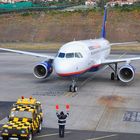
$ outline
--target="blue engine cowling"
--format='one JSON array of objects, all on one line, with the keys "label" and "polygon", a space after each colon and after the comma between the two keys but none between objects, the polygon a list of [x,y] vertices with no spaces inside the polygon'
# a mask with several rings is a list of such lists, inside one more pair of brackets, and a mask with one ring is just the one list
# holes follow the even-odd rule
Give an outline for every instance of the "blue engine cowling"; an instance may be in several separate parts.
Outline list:
[{"label": "blue engine cowling", "polygon": [[51,62],[45,61],[41,63],[36,65],[34,68],[34,73],[35,77],[37,77],[39,79],[44,79],[50,76],[53,71],[53,67]]},{"label": "blue engine cowling", "polygon": [[135,74],[135,69],[132,65],[128,64],[127,64],[123,66],[118,70],[118,76],[121,81],[125,83],[131,82],[134,78]]}]

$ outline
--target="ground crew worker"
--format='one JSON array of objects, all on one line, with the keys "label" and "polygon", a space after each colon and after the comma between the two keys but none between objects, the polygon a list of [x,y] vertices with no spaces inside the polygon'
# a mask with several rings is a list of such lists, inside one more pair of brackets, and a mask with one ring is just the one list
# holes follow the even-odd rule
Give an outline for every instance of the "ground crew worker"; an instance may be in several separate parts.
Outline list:
[{"label": "ground crew worker", "polygon": [[67,118],[69,114],[68,111],[65,115],[63,111],[62,112],[61,110],[60,115],[57,111],[56,114],[58,118],[59,132],[59,137],[64,137],[65,130],[66,118]]}]

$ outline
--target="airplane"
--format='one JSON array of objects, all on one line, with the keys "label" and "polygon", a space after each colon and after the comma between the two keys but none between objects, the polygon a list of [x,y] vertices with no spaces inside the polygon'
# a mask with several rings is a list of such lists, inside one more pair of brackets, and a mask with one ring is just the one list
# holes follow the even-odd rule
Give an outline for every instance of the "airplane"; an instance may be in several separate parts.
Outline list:
[{"label": "airplane", "polygon": [[[124,58],[112,59],[108,59],[109,54],[110,56],[111,47],[112,45],[116,45],[129,44],[134,42],[114,43],[110,43],[106,38],[106,31],[107,11],[107,7],[105,7],[101,32],[101,37],[98,39],[81,40],[77,41],[72,41],[65,44],[60,48],[56,56],[52,56],[48,55],[29,52],[4,48],[0,48],[0,50],[12,52],[22,54],[39,57],[45,58],[45,61],[41,62],[34,67],[34,71],[33,73],[36,78],[41,79],[45,79],[49,77],[52,74],[53,70],[60,76],[64,77],[68,77],[72,78],[72,82],[70,86],[69,87],[69,92],[76,92],[78,91],[77,80],[80,76],[81,75],[87,72],[96,72],[106,66],[109,66],[112,70],[111,76],[111,80],[119,80],[122,82],[126,83],[130,82],[134,79],[135,73],[135,68],[132,66],[131,61],[138,60],[140,60],[140,57]],[[122,62],[126,63],[124,64],[119,68],[118,67],[118,63],[122,63]]]}]

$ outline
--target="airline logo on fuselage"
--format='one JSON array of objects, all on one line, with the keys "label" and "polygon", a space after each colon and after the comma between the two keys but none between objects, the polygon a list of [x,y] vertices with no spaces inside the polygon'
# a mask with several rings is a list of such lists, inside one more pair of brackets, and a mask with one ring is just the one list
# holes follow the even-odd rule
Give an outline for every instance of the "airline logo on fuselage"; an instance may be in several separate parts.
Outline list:
[{"label": "airline logo on fuselage", "polygon": [[101,47],[98,45],[94,45],[96,46],[91,46],[87,47],[90,49],[88,50],[93,50]]}]

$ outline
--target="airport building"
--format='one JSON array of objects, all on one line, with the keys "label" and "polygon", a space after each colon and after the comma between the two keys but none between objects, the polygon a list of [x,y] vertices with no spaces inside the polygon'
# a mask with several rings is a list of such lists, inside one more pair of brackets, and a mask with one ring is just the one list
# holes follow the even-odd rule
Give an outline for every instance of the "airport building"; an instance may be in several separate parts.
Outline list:
[{"label": "airport building", "polygon": [[109,2],[107,3],[112,7],[116,5],[122,6],[125,5],[131,5],[135,2],[139,0],[112,0]]},{"label": "airport building", "polygon": [[93,6],[97,4],[97,0],[87,0],[86,2],[85,0],[85,5],[89,6]]},{"label": "airport building", "polygon": [[[120,5],[121,6],[126,5],[130,5],[139,0],[111,0],[107,3],[112,7],[116,5]],[[86,0],[85,3],[85,5],[89,6],[93,6],[96,5],[99,0]]]}]

